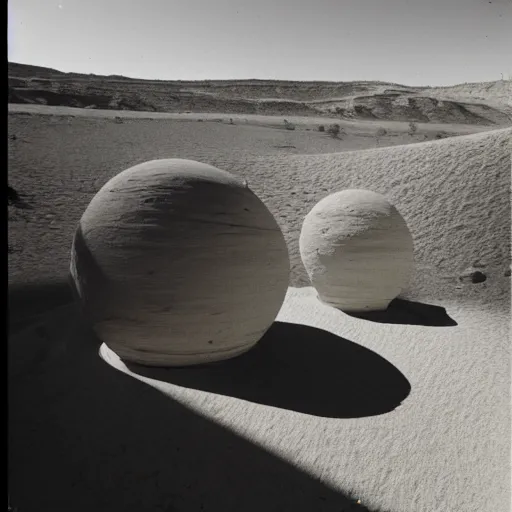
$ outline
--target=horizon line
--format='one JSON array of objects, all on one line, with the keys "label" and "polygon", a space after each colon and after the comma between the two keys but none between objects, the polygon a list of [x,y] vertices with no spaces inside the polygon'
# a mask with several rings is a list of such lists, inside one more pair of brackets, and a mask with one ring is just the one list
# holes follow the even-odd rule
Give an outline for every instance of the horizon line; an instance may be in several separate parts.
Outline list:
[{"label": "horizon line", "polygon": [[446,88],[455,87],[461,85],[488,84],[492,83],[512,81],[512,74],[507,78],[504,77],[500,79],[484,81],[470,82],[460,82],[448,85],[407,85],[402,83],[385,81],[376,79],[372,80],[363,79],[359,80],[308,80],[281,79],[269,78],[236,78],[210,79],[206,78],[200,79],[176,79],[146,78],[116,74],[103,74],[72,71],[65,71],[56,68],[23,62],[11,61],[8,60],[8,65],[13,64],[40,68],[66,75],[76,75],[119,78],[136,81],[155,82],[233,82],[237,81],[244,82],[254,81],[267,82],[325,84],[340,84],[363,83],[369,83],[391,85],[395,85],[410,88]]}]

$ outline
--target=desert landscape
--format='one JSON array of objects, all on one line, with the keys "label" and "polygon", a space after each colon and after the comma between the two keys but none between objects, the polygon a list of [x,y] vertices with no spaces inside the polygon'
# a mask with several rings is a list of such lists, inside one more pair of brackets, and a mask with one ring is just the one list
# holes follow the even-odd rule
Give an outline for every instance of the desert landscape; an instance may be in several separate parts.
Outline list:
[{"label": "desert landscape", "polygon": [[[158,81],[73,73],[9,62],[8,163],[8,228],[9,340],[9,505],[13,511],[246,511],[507,512],[510,508],[510,330],[512,82],[507,80],[442,87],[416,87],[380,82],[300,82],[265,80]],[[290,264],[289,288],[277,318],[256,346],[244,354],[217,364],[185,368],[151,368],[125,361],[99,339],[77,309],[68,280],[72,242],[79,220],[96,193],[113,177],[132,166],[155,159],[188,159],[212,165],[244,180],[272,214],[285,238]],[[325,197],[346,189],[364,189],[384,195],[402,215],[414,241],[414,272],[409,285],[384,311],[362,315],[345,313],[318,300],[301,257],[299,241],[305,216]]]}]

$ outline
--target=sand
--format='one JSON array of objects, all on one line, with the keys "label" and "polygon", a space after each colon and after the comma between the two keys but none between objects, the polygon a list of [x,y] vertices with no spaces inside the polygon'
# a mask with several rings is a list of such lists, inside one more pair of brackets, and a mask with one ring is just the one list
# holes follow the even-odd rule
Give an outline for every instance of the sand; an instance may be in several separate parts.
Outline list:
[{"label": "sand", "polygon": [[102,355],[113,369],[99,360],[98,343],[69,306],[54,312],[38,330],[30,329],[11,340],[10,423],[10,491],[13,502],[23,510],[174,510],[242,510],[345,510],[348,493],[371,510],[412,511],[510,510],[509,316],[466,304],[436,301],[447,309],[445,326],[381,324],[354,318],[319,303],[312,288],[291,289],[273,330],[257,349],[237,359],[229,368],[159,371],[125,366],[103,346]]},{"label": "sand", "polygon": [[[360,510],[404,512],[510,511],[510,278],[505,275],[510,266],[510,128],[438,141],[358,151],[346,146],[320,154],[295,154],[264,153],[270,144],[258,137],[269,130],[283,137],[308,137],[315,142],[321,134],[249,126],[231,131],[230,124],[139,120],[117,125],[111,120],[11,114],[9,130],[19,136],[9,144],[9,177],[32,209],[10,208],[9,241],[13,248],[9,261],[12,330],[9,342],[9,431],[11,504],[23,511],[257,510],[294,511],[351,510],[350,503],[361,500]],[[65,283],[72,232],[90,198],[109,177],[136,162],[163,157],[196,158],[242,176],[275,215],[285,234],[293,268],[287,297],[277,321],[257,348],[224,367],[159,371],[124,365],[87,330],[71,305],[48,309],[70,301]],[[341,188],[366,188],[388,195],[410,225],[416,248],[417,274],[410,290],[383,317],[357,318],[320,304],[308,284],[297,249],[302,219],[318,200]],[[476,267],[488,277],[479,285],[458,280],[468,267]]]},{"label": "sand", "polygon": [[[300,262],[297,242],[303,218],[318,201],[329,194],[345,188],[365,188],[386,194],[406,217],[419,226],[415,241],[421,254],[432,253],[426,260],[422,255],[419,262],[433,267],[434,278],[452,279],[467,266],[475,264],[493,268],[501,274],[507,266],[509,235],[510,190],[509,154],[510,128],[481,133],[468,138],[449,138],[430,144],[400,146],[393,151],[386,148],[375,149],[375,136],[367,137],[355,128],[339,141],[319,132],[277,130],[267,127],[145,119],[132,119],[121,125],[114,123],[115,112],[110,112],[110,119],[45,115],[14,114],[9,116],[9,134],[17,139],[9,141],[9,180],[16,189],[25,194],[29,209],[10,209],[10,236],[9,283],[16,284],[59,279],[67,272],[70,243],[78,221],[92,197],[110,178],[128,167],[156,158],[188,158],[210,164],[243,177],[276,217],[287,238],[292,256],[292,285],[308,285],[308,280]],[[403,135],[393,136],[393,145],[422,140]],[[51,246],[52,257],[44,257]],[[445,241],[448,245],[446,257],[443,251]],[[484,195],[479,193],[483,186],[488,192]],[[491,145],[484,154],[480,148]],[[364,154],[356,150],[371,149]],[[465,251],[457,249],[461,242]],[[290,149],[279,146],[296,146]]]},{"label": "sand", "polygon": [[[487,126],[464,124],[433,122],[423,123],[418,121],[418,133],[414,136],[409,135],[410,126],[409,122],[389,120],[351,120],[341,119],[337,116],[329,116],[325,117],[292,115],[263,115],[253,114],[199,113],[195,112],[185,113],[178,113],[90,109],[61,106],[54,106],[23,104],[8,104],[10,114],[24,114],[61,116],[94,119],[107,119],[120,118],[124,121],[139,119],[168,120],[183,121],[203,121],[221,122],[229,124],[231,120],[238,126],[242,125],[284,128],[284,119],[290,122],[300,129],[318,130],[319,125],[326,127],[330,124],[337,123],[349,133],[376,137],[377,131],[382,128],[389,132],[389,137],[381,136],[378,142],[383,146],[415,142],[425,140],[425,134],[428,140],[441,132],[447,135],[462,135],[504,128],[500,126]],[[335,151],[366,148],[351,147],[346,143],[342,146],[334,146]],[[316,140],[316,152],[325,152]],[[397,135],[408,136],[398,140]]]},{"label": "sand", "polygon": [[[365,505],[377,510],[445,512],[479,510],[508,511],[510,503],[510,463],[509,336],[508,318],[462,305],[443,303],[449,316],[459,324],[455,327],[427,327],[415,325],[385,325],[352,318],[317,302],[313,288],[291,289],[277,321],[314,327],[348,341],[369,349],[384,358],[406,377],[411,388],[410,394],[400,402],[404,388],[390,376],[366,364],[364,352],[352,354],[342,345],[331,347],[323,343],[315,332],[304,329],[303,347],[297,339],[288,341],[291,351],[295,340],[299,344],[298,353],[281,363],[287,372],[297,380],[306,379],[314,391],[301,402],[302,411],[328,409],[331,401],[341,408],[348,395],[358,394],[360,400],[367,403],[377,396],[380,387],[389,387],[389,400],[395,399],[395,409],[386,414],[355,419],[322,418],[281,408],[271,408],[275,403],[262,392],[262,406],[207,393],[209,389],[216,391],[214,378],[181,379],[189,386],[179,388],[180,376],[168,371],[153,374],[157,380],[141,379],[147,384],[283,458],[337,489],[357,495]],[[326,388],[316,374],[323,371],[337,371],[336,365],[328,365],[324,357],[349,358],[352,368],[360,374],[350,379],[350,372],[336,376],[339,388]],[[102,355],[111,365],[139,379],[136,368],[130,371],[104,347]],[[295,360],[300,355],[313,366],[307,374]],[[266,364],[261,362],[262,387],[274,378],[265,376]],[[490,332],[482,330],[482,325],[493,326]],[[188,387],[199,387],[203,392],[191,391]],[[342,372],[347,361],[338,364]]]}]

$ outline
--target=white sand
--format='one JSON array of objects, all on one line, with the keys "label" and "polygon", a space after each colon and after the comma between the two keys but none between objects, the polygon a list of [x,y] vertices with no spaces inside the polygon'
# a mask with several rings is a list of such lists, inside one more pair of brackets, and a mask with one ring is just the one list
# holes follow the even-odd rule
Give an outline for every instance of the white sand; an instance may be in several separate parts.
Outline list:
[{"label": "white sand", "polygon": [[[315,332],[291,329],[288,340],[286,324],[267,356],[248,361],[254,370],[247,375],[220,369],[209,376],[194,370],[159,371],[157,381],[132,373],[103,346],[102,355],[110,365],[144,382],[135,384],[116,376],[114,371],[99,364],[98,347],[67,307],[52,314],[40,333],[49,339],[44,348],[35,344],[45,342],[30,330],[11,341],[11,372],[17,372],[10,385],[11,494],[22,510],[135,510],[159,510],[157,503],[177,504],[177,510],[200,510],[199,501],[208,510],[343,510],[344,496],[349,491],[370,509],[401,512],[508,511],[510,502],[510,381],[508,316],[467,304],[440,302],[459,326],[439,327],[382,324],[355,319],[317,302],[312,288],[290,289],[278,321],[314,326],[341,337],[326,341]],[[336,410],[340,416],[353,414],[352,394],[360,392],[355,386],[365,383],[365,393],[358,397],[362,408],[375,406],[373,396],[390,384],[389,377],[368,366],[368,356],[348,349],[355,344],[369,349],[388,361],[409,380],[411,391],[399,407],[404,390],[390,389],[387,394],[396,399],[395,410],[381,415],[350,419],[318,416],[318,409]],[[314,391],[302,400],[293,393],[305,383]],[[148,385],[163,393],[162,400],[148,392]],[[286,356],[286,346],[296,343],[299,350]],[[166,376],[171,382],[185,379],[186,387],[165,383]],[[281,402],[287,399],[301,407],[283,407]],[[284,371],[290,387],[276,377]],[[262,447],[270,456],[265,456],[251,445]],[[340,382],[336,389],[325,385]],[[243,400],[245,391],[253,401]],[[312,477],[303,482],[303,472]]]},{"label": "white sand", "polygon": [[[455,327],[431,327],[377,324],[352,318],[334,309],[320,304],[311,288],[291,289],[277,320],[316,327],[373,350],[397,367],[411,383],[411,393],[400,407],[391,413],[367,418],[338,420],[315,417],[188,389],[141,377],[130,370],[103,345],[102,355],[111,365],[143,381],[181,403],[229,428],[338,489],[353,492],[367,506],[400,512],[432,511],[441,512],[484,510],[508,512],[510,503],[510,412],[509,388],[510,366],[507,359],[509,351],[509,326],[507,316],[494,314],[459,305],[446,305],[449,315],[460,324]],[[340,389],[332,393],[342,401],[347,389]],[[375,377],[374,386],[387,386]],[[316,343],[313,336],[309,341],[314,352]],[[319,389],[318,401],[326,400]],[[323,390],[331,399],[332,390]],[[366,372],[363,364],[359,371]]]},{"label": "white sand", "polygon": [[[20,510],[105,511],[175,510],[314,511],[348,509],[346,494],[351,493],[370,509],[398,512],[509,512],[510,503],[510,278],[503,276],[510,263],[510,141],[512,130],[508,129],[429,143],[340,154],[258,157],[235,161],[222,156],[222,168],[242,175],[277,218],[287,237],[292,263],[292,284],[306,284],[298,253],[298,235],[303,217],[324,195],[343,188],[367,188],[388,195],[406,219],[415,239],[418,273],[407,298],[444,307],[458,326],[393,325],[354,318],[316,302],[312,288],[290,288],[278,321],[318,327],[334,336],[302,327],[276,324],[272,340],[239,359],[229,372],[222,369],[155,372],[158,379],[142,382],[106,351],[103,355],[114,368],[99,359],[99,346],[68,306],[44,316],[40,325],[10,338],[10,502]],[[71,231],[92,191],[80,194],[80,185],[113,173],[106,160],[102,169],[100,156],[114,158],[117,154],[82,152],[78,158],[42,145],[50,130],[31,140],[34,154],[11,153],[17,180],[30,186],[27,170],[33,165],[38,177],[55,167],[51,182],[41,180],[41,191],[64,219],[55,235],[46,225],[31,221],[38,211],[26,211],[29,221],[13,223],[10,233],[22,248],[10,264],[11,283],[33,275],[38,265],[46,275],[61,276]],[[458,283],[457,275],[470,265],[477,265],[489,278],[481,284]],[[68,176],[63,172],[69,162],[77,163]],[[75,127],[71,132],[63,138],[84,133]],[[58,171],[64,174],[58,189]]]}]

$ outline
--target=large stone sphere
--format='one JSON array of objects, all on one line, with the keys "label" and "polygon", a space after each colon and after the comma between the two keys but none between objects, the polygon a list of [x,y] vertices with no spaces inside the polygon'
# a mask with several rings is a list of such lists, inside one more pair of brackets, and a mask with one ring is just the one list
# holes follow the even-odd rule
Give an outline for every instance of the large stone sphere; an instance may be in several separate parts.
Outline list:
[{"label": "large stone sphere", "polygon": [[231,358],[245,352],[257,343],[276,318],[286,294],[289,276],[289,263],[287,247],[282,233],[271,213],[245,182],[229,173],[199,162],[177,159],[147,161],[124,171],[105,184],[92,200],[81,219],[73,241],[70,272],[82,309],[99,338],[123,359],[145,365],[164,366],[190,365]]},{"label": "large stone sphere", "polygon": [[302,260],[312,283],[323,302],[347,312],[358,312],[384,310],[407,286],[414,268],[413,240],[405,221],[395,207],[381,194],[365,190],[344,190],[324,198],[309,212],[304,221],[299,241]]}]

